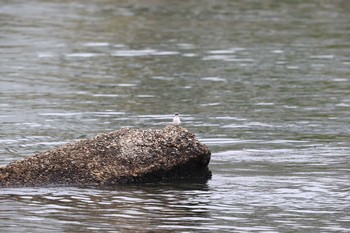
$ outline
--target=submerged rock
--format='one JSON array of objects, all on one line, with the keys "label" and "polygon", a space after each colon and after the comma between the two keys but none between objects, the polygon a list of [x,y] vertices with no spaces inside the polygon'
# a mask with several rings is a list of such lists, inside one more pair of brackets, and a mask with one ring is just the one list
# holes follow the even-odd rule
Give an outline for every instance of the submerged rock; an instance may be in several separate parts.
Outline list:
[{"label": "submerged rock", "polygon": [[148,182],[170,180],[193,179],[202,179],[206,180],[211,177],[211,173],[207,166],[210,160],[211,153],[206,145],[200,143],[191,132],[179,126],[168,125],[162,130],[152,130],[130,129],[126,128],[111,132],[99,134],[93,138],[81,140],[58,147],[9,164],[0,168],[0,187],[33,186],[55,186],[59,185],[72,186],[109,185],[124,183]]}]

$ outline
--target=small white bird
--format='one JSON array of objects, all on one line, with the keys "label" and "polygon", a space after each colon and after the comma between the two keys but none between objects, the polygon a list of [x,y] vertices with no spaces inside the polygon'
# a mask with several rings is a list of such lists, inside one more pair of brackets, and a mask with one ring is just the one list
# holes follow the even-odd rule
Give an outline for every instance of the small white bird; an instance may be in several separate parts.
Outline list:
[{"label": "small white bird", "polygon": [[181,123],[181,121],[178,115],[179,114],[175,114],[175,115],[173,119],[173,125],[180,125]]}]

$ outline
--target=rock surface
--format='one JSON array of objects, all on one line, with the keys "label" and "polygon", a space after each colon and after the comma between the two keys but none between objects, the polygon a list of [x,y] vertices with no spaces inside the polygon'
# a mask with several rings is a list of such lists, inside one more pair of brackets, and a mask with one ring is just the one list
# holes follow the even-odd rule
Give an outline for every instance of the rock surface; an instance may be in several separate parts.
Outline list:
[{"label": "rock surface", "polygon": [[207,180],[211,177],[211,173],[207,166],[210,160],[211,153],[206,145],[200,143],[191,132],[179,126],[168,125],[162,130],[152,130],[130,129],[126,128],[111,132],[99,134],[93,138],[81,140],[52,149],[9,164],[0,168],[0,186],[5,187],[38,186],[75,186],[108,185],[126,183],[162,181],[166,180],[199,179]]}]

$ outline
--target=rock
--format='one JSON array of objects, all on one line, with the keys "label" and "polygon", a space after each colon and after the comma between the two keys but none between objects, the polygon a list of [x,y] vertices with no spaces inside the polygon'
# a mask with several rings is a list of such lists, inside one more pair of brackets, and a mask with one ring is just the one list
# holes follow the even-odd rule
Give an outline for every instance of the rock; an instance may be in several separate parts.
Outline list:
[{"label": "rock", "polygon": [[52,149],[9,164],[0,168],[0,186],[5,187],[38,186],[75,186],[108,185],[172,180],[193,179],[202,179],[206,181],[211,177],[211,173],[207,166],[210,160],[211,153],[206,145],[200,143],[191,132],[179,126],[170,125],[161,130],[146,130],[125,128],[107,133],[99,134],[93,138],[81,140]]}]

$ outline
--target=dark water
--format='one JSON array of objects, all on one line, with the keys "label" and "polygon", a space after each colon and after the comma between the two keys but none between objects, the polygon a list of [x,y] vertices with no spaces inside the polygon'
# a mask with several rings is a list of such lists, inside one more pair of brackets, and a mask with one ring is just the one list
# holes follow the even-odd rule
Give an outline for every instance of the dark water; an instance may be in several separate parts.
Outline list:
[{"label": "dark water", "polygon": [[174,113],[179,113],[186,128],[195,133],[202,142],[208,144],[212,152],[210,167],[214,177],[205,184],[190,183],[174,184],[153,184],[115,187],[108,189],[50,188],[0,189],[0,224],[2,232],[145,232],[149,231],[164,232],[349,232],[350,228],[350,17],[350,1],[159,1],[155,0],[143,1],[0,1],[0,164],[4,165],[10,162],[73,140],[124,127],[161,128],[170,121]]}]

